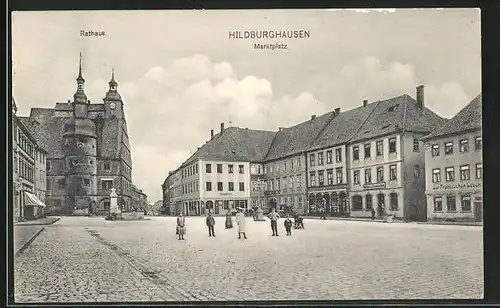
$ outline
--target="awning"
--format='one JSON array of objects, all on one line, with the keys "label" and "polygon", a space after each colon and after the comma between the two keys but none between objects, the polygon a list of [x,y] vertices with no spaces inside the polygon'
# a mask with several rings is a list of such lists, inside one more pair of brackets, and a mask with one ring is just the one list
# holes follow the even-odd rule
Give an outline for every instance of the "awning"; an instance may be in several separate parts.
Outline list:
[{"label": "awning", "polygon": [[25,196],[25,200],[24,204],[27,205],[38,206],[45,207],[47,206],[34,195],[28,192],[24,192]]}]

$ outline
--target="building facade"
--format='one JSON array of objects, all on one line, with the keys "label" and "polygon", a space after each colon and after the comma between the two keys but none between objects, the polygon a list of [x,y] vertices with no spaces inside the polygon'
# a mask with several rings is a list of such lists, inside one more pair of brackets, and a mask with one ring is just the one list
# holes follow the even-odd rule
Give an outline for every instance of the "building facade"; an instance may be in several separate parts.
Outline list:
[{"label": "building facade", "polygon": [[438,130],[424,138],[425,142],[425,162],[426,170],[425,174],[427,214],[428,219],[451,219],[483,221],[482,167],[482,140],[481,121],[482,99],[479,95],[446,124]]},{"label": "building facade", "polygon": [[266,204],[266,200],[265,191],[267,190],[265,176],[265,169],[264,164],[258,163],[250,163],[250,202],[249,207],[250,205],[253,210],[257,210],[259,208],[264,209]]},{"label": "building facade", "polygon": [[84,90],[84,81],[80,60],[79,72],[77,80],[77,89],[72,101],[65,103],[57,103],[54,109],[38,108],[33,108],[29,118],[25,118],[27,123],[35,134],[37,139],[47,151],[46,167],[47,179],[47,212],[51,214],[72,214],[86,212],[98,214],[106,214],[109,210],[109,196],[111,188],[115,188],[118,195],[120,204],[126,209],[131,208],[132,168],[131,155],[123,102],[117,89],[118,84],[115,80],[113,71],[109,87],[102,104],[93,104],[88,100]]},{"label": "building facade", "polygon": [[149,207],[149,202],[148,204],[147,196],[141,189],[134,185],[132,185],[131,190],[131,202],[129,207],[126,203],[122,203],[122,211],[147,211]]}]

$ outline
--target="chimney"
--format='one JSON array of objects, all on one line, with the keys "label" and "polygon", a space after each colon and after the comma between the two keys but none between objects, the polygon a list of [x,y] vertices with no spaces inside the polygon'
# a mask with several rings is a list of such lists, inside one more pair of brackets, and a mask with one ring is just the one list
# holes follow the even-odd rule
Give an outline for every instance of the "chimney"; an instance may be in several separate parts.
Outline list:
[{"label": "chimney", "polygon": [[220,124],[221,134],[223,132],[224,128],[224,123],[222,123]]},{"label": "chimney", "polygon": [[283,127],[279,127],[279,131],[282,131],[284,128]]},{"label": "chimney", "polygon": [[214,136],[214,131],[212,128],[211,133],[211,140]]},{"label": "chimney", "polygon": [[364,99],[366,100],[363,100],[363,107],[366,107],[368,103],[368,100]]},{"label": "chimney", "polygon": [[67,103],[70,104],[70,100],[67,100]]},{"label": "chimney", "polygon": [[416,88],[417,104],[418,108],[421,110],[423,110],[425,105],[424,102],[424,85],[421,85]]},{"label": "chimney", "polygon": [[312,115],[311,118],[311,120],[314,120],[316,117],[316,115]]},{"label": "chimney", "polygon": [[335,112],[337,116],[338,115],[340,114],[340,108],[335,108]]}]

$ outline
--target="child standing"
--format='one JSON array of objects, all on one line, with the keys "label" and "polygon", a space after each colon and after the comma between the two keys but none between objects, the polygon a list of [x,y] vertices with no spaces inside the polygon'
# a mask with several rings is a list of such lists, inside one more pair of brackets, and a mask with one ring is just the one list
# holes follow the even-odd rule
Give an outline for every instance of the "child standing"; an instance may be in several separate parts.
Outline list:
[{"label": "child standing", "polygon": [[284,225],[286,230],[287,236],[291,236],[291,232],[292,222],[289,215],[287,215],[286,220],[285,218]]}]

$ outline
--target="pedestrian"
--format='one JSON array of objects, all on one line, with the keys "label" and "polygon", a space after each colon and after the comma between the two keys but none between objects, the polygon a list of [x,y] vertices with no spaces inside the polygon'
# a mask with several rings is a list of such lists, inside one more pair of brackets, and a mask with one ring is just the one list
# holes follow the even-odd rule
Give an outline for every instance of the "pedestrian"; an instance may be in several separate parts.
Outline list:
[{"label": "pedestrian", "polygon": [[206,219],[206,223],[208,227],[209,235],[209,237],[215,237],[214,229],[215,221],[214,217],[213,217],[211,212],[209,211],[208,215]]},{"label": "pedestrian", "polygon": [[231,216],[232,214],[230,209],[229,208],[226,214],[226,218],[225,227],[227,229],[233,228],[232,218]]},{"label": "pedestrian", "polygon": [[321,219],[326,220],[325,210],[322,208],[321,209]]},{"label": "pedestrian", "polygon": [[374,220],[375,220],[375,211],[373,207],[371,210],[371,219]]},{"label": "pedestrian", "polygon": [[176,231],[177,229],[178,240],[184,240],[184,235],[186,230],[185,221],[185,216],[184,218],[182,211],[177,218],[177,226]]},{"label": "pedestrian", "polygon": [[286,230],[287,236],[291,236],[291,232],[292,222],[289,215],[287,215],[287,217],[284,222],[284,225]]},{"label": "pedestrian", "polygon": [[244,210],[242,208],[238,208],[238,212],[236,215],[236,222],[238,226],[238,239],[241,239],[241,236],[243,233],[244,239],[247,239],[246,232],[246,225],[245,218],[246,218],[242,210]]},{"label": "pedestrian", "polygon": [[271,222],[271,227],[273,234],[272,236],[279,236],[277,228],[277,221],[280,217],[278,213],[276,213],[275,208],[272,208],[271,212],[268,216]]}]

